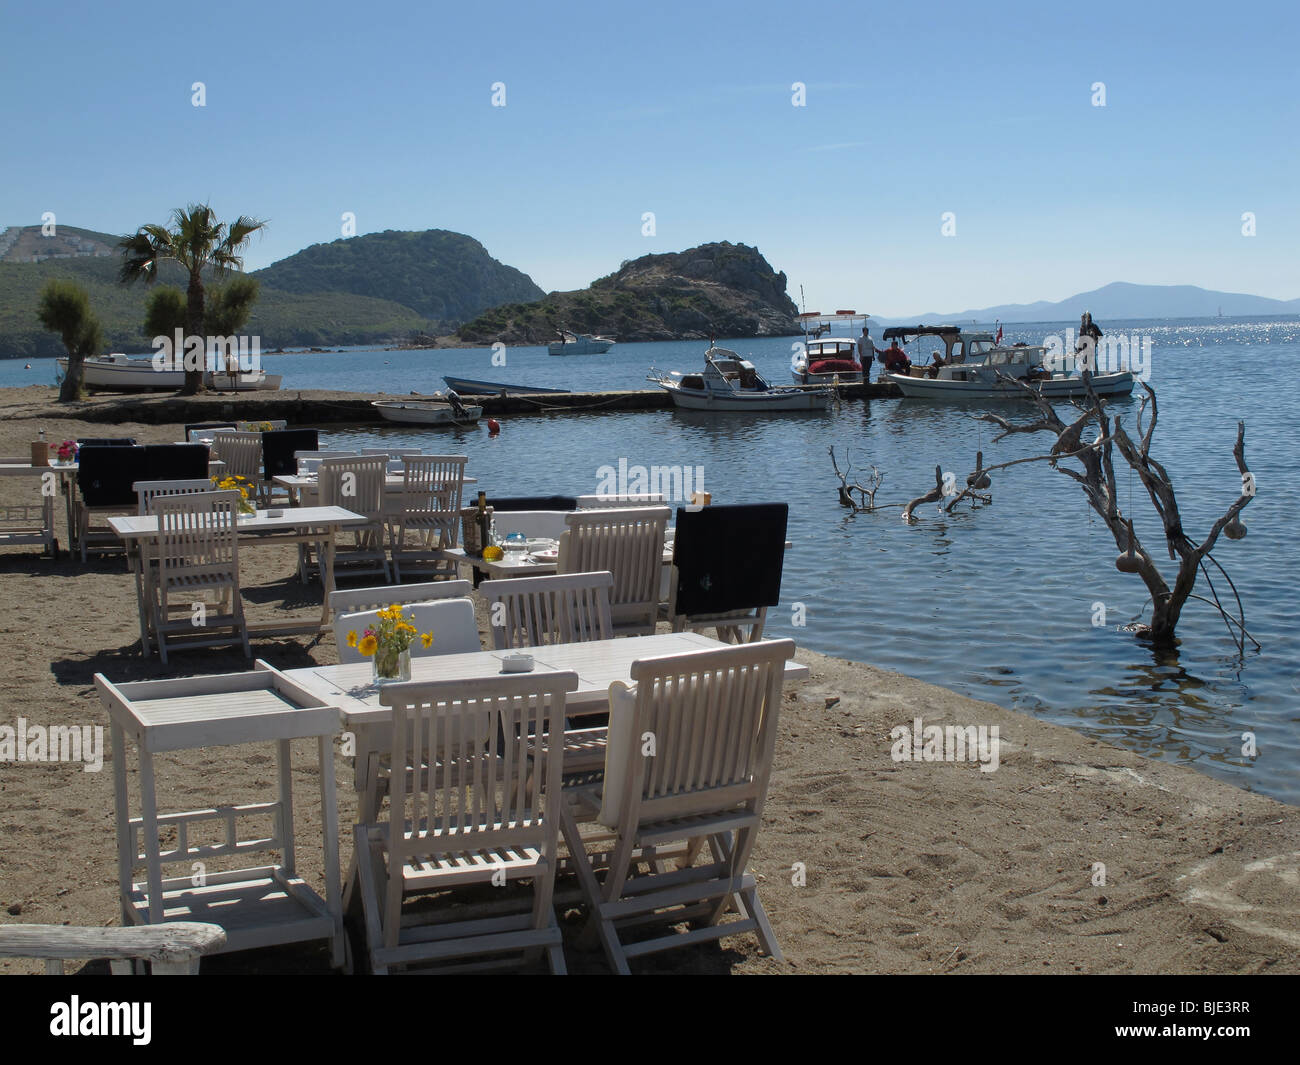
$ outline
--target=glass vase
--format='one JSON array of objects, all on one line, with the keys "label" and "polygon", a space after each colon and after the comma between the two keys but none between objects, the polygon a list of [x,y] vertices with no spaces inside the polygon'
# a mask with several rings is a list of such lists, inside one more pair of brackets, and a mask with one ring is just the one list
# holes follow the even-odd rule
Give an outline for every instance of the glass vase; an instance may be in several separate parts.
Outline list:
[{"label": "glass vase", "polygon": [[411,677],[411,660],[410,651],[385,650],[381,648],[377,650],[372,660],[375,683],[380,686],[389,683],[410,681]]}]

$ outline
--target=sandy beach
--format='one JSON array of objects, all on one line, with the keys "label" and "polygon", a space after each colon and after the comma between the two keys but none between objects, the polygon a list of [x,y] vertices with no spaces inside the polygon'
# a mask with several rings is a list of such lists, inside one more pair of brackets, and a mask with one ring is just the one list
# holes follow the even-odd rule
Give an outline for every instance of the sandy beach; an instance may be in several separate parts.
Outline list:
[{"label": "sandy beach", "polygon": [[[1300,973],[1300,810],[1229,786],[1189,769],[1140,757],[1042,721],[871,666],[834,659],[800,648],[812,679],[786,691],[771,790],[752,866],[786,962],[761,957],[750,935],[666,954],[639,965],[641,971],[764,973]],[[117,681],[246,669],[250,664],[236,648],[179,652],[168,667],[140,656],[134,584],[120,554],[79,562],[40,558],[35,547],[0,547],[0,623],[8,658],[0,725],[108,725],[91,678],[98,671]],[[67,764],[0,763],[0,922],[117,925],[112,776],[107,754],[102,772]],[[262,798],[275,781],[269,748],[193,751],[161,759],[160,804],[171,809]],[[0,455],[25,455],[41,426],[48,441],[111,433],[159,443],[179,439],[178,425],[119,425],[30,417],[48,403],[35,389],[13,389],[0,397]],[[893,760],[891,730],[919,719],[926,725],[998,726],[997,769],[985,773],[978,764]],[[246,608],[252,621],[319,608],[320,586],[298,583],[292,548],[242,552]],[[300,871],[320,887],[319,814],[309,801],[317,779],[310,747],[299,743],[295,776]],[[249,953],[204,964],[213,971],[329,971],[325,951],[308,948]],[[284,669],[337,661],[333,641],[254,640],[253,655]],[[337,755],[341,825],[355,818],[350,762]],[[604,956],[570,947],[570,971],[604,972]],[[0,960],[0,972],[37,972],[37,962]],[[68,542],[59,507],[59,541]]]}]

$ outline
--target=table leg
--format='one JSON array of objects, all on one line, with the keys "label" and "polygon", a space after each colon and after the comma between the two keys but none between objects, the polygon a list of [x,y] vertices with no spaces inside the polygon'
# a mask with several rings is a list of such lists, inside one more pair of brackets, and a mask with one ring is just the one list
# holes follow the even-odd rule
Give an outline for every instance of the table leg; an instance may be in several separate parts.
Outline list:
[{"label": "table leg", "polygon": [[333,736],[318,737],[320,767],[324,864],[327,910],[335,920],[335,935],[332,941],[332,966],[338,968],[345,964],[339,865],[338,810],[334,766]]},{"label": "table leg", "polygon": [[162,895],[162,879],[159,847],[155,780],[152,754],[142,747],[139,752],[140,766],[139,774],[142,805],[142,819],[141,830],[147,868],[148,898],[148,924],[162,923],[164,913]]},{"label": "table leg", "polygon": [[323,590],[322,603],[322,628],[328,628],[330,623],[330,593],[335,590],[334,579],[335,541],[338,531],[337,527],[330,527],[326,539],[317,545],[320,564]]},{"label": "table leg", "polygon": [[128,927],[134,924],[133,910],[129,903],[129,896],[133,876],[134,858],[129,821],[130,817],[126,765],[126,747],[124,729],[113,720],[110,725],[112,748],[119,878],[119,897],[123,926]]},{"label": "table leg", "polygon": [[292,784],[291,749],[289,740],[283,739],[277,742],[280,803],[280,834],[283,866],[287,877],[294,877],[296,870]]}]

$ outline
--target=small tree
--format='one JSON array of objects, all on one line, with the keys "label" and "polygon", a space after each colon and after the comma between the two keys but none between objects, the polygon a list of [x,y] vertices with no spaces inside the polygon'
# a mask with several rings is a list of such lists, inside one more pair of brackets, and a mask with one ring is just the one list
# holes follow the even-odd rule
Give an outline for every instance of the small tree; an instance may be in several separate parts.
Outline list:
[{"label": "small tree", "polygon": [[176,329],[185,330],[187,311],[185,295],[177,288],[170,286],[161,286],[149,294],[146,303],[146,313],[144,325],[145,335],[152,339],[161,336],[174,337]]},{"label": "small tree", "polygon": [[103,346],[102,326],[90,308],[88,296],[84,289],[74,283],[56,279],[48,282],[41,291],[38,308],[38,318],[46,329],[59,334],[68,353],[68,369],[60,387],[58,402],[70,402],[81,399],[85,357],[99,353]]}]

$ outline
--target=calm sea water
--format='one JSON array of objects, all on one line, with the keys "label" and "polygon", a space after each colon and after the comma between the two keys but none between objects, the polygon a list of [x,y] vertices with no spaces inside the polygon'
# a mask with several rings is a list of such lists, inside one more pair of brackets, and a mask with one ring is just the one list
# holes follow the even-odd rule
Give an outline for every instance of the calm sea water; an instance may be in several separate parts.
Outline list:
[{"label": "calm sea water", "polygon": [[[839,411],[820,415],[721,416],[662,411],[508,418],[496,439],[481,429],[421,432],[417,427],[329,429],[328,443],[427,445],[470,455],[470,469],[490,490],[507,494],[595,491],[602,465],[702,467],[705,488],[720,502],[788,500],[792,510],[781,606],[771,612],[769,630],[817,650],[910,674],[970,695],[1023,710],[1154,758],[1189,764],[1252,790],[1300,804],[1300,673],[1295,662],[1299,631],[1294,584],[1300,565],[1290,494],[1297,486],[1295,427],[1300,406],[1290,375],[1300,351],[1300,321],[1217,321],[1102,322],[1104,330],[1151,336],[1160,418],[1153,451],[1174,477],[1186,530],[1197,540],[1241,489],[1231,452],[1239,417],[1247,422],[1246,454],[1260,493],[1243,515],[1250,534],[1238,543],[1221,539],[1215,553],[1243,595],[1247,626],[1263,647],[1240,655],[1215,610],[1192,601],[1183,615],[1177,652],[1157,654],[1117,628],[1144,608],[1145,587],[1114,569],[1116,547],[1071,480],[1036,463],[996,475],[993,506],[942,517],[929,505],[916,525],[904,524],[897,509],[854,515],[839,507],[827,448],[886,475],[877,501],[904,501],[931,488],[935,465],[964,477],[981,447],[989,464],[1041,452],[1050,439],[1018,436],[994,445],[989,426],[972,418],[984,410],[1015,411],[1013,404],[941,405],[914,400],[847,401]],[[644,386],[646,369],[697,369],[704,343],[619,344],[606,356],[550,358],[543,348],[508,348],[505,366],[493,366],[491,351],[366,352],[266,357],[267,369],[285,375],[285,386],[403,393],[440,389],[442,374],[588,390]],[[792,338],[729,341],[774,382],[787,382]],[[53,381],[53,360],[37,360],[31,371],[12,361],[0,361],[0,387]],[[1159,553],[1158,528],[1139,485],[1132,486],[1131,508],[1149,547]],[[1074,322],[1009,329],[1007,339],[1037,342]],[[1113,405],[1131,429],[1139,406],[1133,398]],[[1257,757],[1242,755],[1243,732],[1256,735]],[[1129,509],[1127,472],[1120,468],[1121,504]],[[1106,624],[1093,625],[1103,603]]]}]

